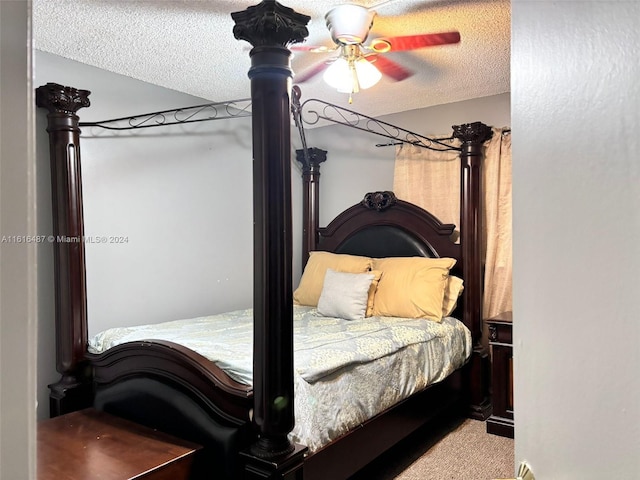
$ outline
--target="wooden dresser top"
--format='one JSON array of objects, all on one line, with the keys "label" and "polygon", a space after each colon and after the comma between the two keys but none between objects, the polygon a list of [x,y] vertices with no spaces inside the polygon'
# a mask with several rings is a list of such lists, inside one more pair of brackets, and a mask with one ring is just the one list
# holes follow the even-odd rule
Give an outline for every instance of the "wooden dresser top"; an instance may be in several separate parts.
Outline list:
[{"label": "wooden dresser top", "polygon": [[38,472],[38,480],[119,480],[164,478],[164,474],[153,475],[154,470],[161,471],[171,464],[191,463],[193,454],[201,447],[157,431],[93,409],[87,409],[39,422],[37,442]]}]

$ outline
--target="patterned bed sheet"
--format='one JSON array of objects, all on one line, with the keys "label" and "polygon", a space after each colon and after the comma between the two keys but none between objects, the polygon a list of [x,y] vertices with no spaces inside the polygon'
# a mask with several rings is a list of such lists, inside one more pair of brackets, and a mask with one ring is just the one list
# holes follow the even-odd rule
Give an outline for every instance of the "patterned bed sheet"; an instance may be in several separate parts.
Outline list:
[{"label": "patterned bed sheet", "polygon": [[[472,345],[470,331],[459,321],[450,317],[439,323],[424,319],[406,319],[387,317],[372,317],[351,321],[318,315],[316,308],[295,305],[294,311],[294,403],[296,424],[291,434],[292,440],[305,445],[313,452],[365,421],[414,393],[442,380],[465,363],[471,352]],[[100,353],[122,343],[145,340],[164,340],[178,343],[195,351],[214,362],[232,378],[244,384],[252,385],[253,311],[248,309],[209,316],[147,325],[107,329],[89,340],[89,352]]]}]

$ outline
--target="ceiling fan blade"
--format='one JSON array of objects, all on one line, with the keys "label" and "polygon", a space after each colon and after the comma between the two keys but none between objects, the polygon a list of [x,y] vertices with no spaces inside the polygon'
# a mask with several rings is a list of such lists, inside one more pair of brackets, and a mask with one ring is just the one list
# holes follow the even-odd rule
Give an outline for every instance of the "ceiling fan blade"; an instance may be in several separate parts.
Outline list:
[{"label": "ceiling fan blade", "polygon": [[329,63],[323,61],[313,66],[294,76],[294,83],[301,83],[309,80],[317,75],[323,71],[328,67]]},{"label": "ceiling fan blade", "polygon": [[332,47],[312,45],[292,45],[288,47],[290,51],[308,52],[319,53],[323,53],[332,51],[336,49],[336,47]]},{"label": "ceiling fan blade", "polygon": [[381,55],[369,55],[364,57],[375,66],[380,72],[397,81],[403,80],[413,75],[411,71],[397,63],[390,60]]},{"label": "ceiling fan blade", "polygon": [[370,48],[379,53],[383,53],[389,51],[406,51],[425,47],[458,43],[460,40],[460,33],[455,30],[450,32],[446,32],[426,34],[380,38],[374,39],[371,43]]}]

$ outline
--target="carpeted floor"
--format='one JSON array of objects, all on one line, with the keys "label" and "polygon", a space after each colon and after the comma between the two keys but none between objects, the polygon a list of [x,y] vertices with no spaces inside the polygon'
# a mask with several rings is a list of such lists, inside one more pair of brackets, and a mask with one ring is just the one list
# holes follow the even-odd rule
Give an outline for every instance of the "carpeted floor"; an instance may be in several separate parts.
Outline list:
[{"label": "carpeted floor", "polygon": [[436,433],[419,431],[380,457],[372,464],[354,476],[349,480],[489,480],[514,477],[514,444],[512,439],[487,434],[485,422],[468,419],[446,424]]}]

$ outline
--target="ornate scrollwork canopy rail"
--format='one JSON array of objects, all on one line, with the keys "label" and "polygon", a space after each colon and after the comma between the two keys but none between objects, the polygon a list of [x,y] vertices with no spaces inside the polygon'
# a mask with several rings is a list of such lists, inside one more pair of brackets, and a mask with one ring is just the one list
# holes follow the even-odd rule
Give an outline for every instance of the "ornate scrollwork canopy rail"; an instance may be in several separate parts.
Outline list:
[{"label": "ornate scrollwork canopy rail", "polygon": [[79,127],[96,127],[111,130],[128,130],[190,123],[233,118],[251,117],[251,98],[199,105],[155,112],[95,122],[80,122]]},{"label": "ornate scrollwork canopy rail", "polygon": [[436,151],[461,151],[461,148],[446,142],[452,138],[430,138],[394,125],[337,105],[313,98],[300,103],[300,89],[294,85],[293,94],[293,105],[292,109],[295,122],[303,141],[303,149],[306,143],[304,129],[304,125],[314,125],[322,121],[343,125],[394,140],[389,144],[404,143]]}]

